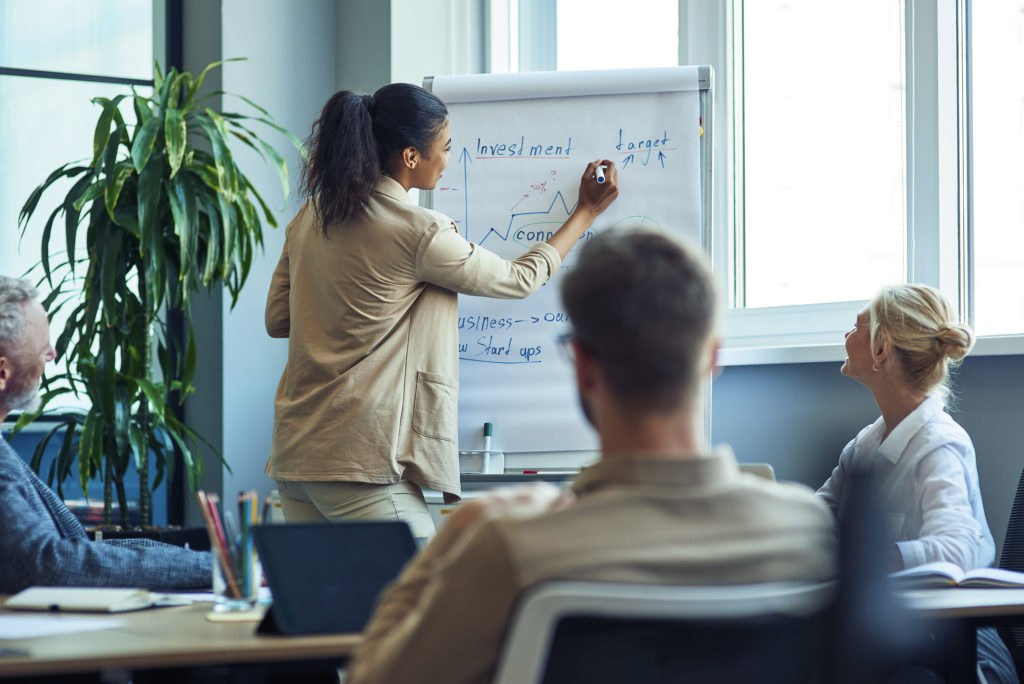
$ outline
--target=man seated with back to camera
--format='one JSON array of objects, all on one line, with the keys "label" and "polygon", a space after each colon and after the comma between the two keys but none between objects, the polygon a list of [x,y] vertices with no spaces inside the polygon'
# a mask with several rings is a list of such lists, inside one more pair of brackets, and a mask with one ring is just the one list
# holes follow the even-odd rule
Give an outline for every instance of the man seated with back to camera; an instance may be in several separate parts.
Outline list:
[{"label": "man seated with back to camera", "polygon": [[717,305],[712,278],[702,256],[661,232],[615,230],[591,239],[563,283],[562,298],[573,327],[571,339],[580,403],[600,438],[601,459],[582,472],[564,495],[551,485],[511,489],[463,504],[382,596],[348,672],[347,683],[433,681],[490,682],[513,606],[524,589],[546,580],[578,580],[665,584],[735,584],[774,581],[820,581],[834,576],[836,534],[829,511],[806,486],[776,483],[743,474],[727,446],[709,450],[702,437],[702,384],[713,372],[717,350]]},{"label": "man seated with back to camera", "polygon": [[[4,440],[0,437],[0,594],[12,594],[32,585],[138,587],[158,590],[208,587],[211,583],[211,555],[207,552],[197,552],[145,539],[133,539],[92,542],[79,522],[55,493],[46,487]],[[34,410],[38,406],[40,382],[45,364],[56,357],[49,336],[49,322],[34,287],[28,281],[0,276],[0,423],[13,410]]]}]

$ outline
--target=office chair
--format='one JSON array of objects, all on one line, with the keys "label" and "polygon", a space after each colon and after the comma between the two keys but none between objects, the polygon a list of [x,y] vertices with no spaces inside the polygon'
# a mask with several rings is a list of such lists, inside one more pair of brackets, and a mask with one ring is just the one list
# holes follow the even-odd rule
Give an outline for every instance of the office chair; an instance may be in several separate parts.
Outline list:
[{"label": "office chair", "polygon": [[808,681],[820,668],[826,634],[827,614],[835,587],[831,584],[804,585],[781,583],[729,586],[670,586],[585,582],[547,582],[528,591],[521,599],[509,629],[495,679],[495,684],[548,684],[556,682],[646,682],[729,682],[734,681],[787,682]]},{"label": "office chair", "polygon": [[[999,563],[1000,568],[1024,573],[1024,469],[1022,471],[1015,497],[1012,505]],[[1024,673],[1024,625],[1013,625],[1011,626],[1001,626],[998,631],[1012,654],[1018,673]]]}]

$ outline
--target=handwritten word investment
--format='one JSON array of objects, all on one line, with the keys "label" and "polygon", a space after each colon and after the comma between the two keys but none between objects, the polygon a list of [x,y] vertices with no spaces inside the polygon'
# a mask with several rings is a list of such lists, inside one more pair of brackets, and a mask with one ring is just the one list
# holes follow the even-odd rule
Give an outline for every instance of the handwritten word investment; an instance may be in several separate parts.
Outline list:
[{"label": "handwritten word investment", "polygon": [[476,146],[476,158],[483,158],[525,157],[534,158],[570,158],[573,148],[571,135],[564,144],[536,144],[532,140],[528,146],[525,136],[521,136],[519,141],[504,143],[496,143],[486,142],[477,137]]}]

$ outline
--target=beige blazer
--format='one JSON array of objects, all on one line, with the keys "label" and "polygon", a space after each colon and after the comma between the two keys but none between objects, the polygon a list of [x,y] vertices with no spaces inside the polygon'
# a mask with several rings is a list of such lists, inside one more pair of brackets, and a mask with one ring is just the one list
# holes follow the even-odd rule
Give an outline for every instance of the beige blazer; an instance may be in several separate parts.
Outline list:
[{"label": "beige blazer", "polygon": [[332,229],[325,239],[315,210],[307,202],[287,227],[285,245],[272,279],[266,307],[266,328],[271,337],[288,337],[288,359],[276,393],[273,438],[266,473],[274,479],[288,481],[348,481],[385,484],[406,480],[456,496],[460,494],[457,453],[458,338],[456,292],[500,298],[523,298],[540,287],[562,264],[558,252],[547,243],[539,243],[512,262],[462,238],[450,218],[415,204],[400,184],[386,176],[378,183],[363,214]]}]

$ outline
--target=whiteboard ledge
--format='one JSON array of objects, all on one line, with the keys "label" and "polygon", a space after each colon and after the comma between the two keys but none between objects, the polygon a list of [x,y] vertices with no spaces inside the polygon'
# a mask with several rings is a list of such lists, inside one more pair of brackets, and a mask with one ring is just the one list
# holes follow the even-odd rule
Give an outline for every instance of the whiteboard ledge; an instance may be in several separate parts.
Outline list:
[{"label": "whiteboard ledge", "polygon": [[448,104],[457,103],[628,94],[639,94],[707,90],[710,84],[710,66],[680,66],[673,67],[634,69],[513,73],[509,74],[478,74],[428,77],[423,81],[426,87]]}]

